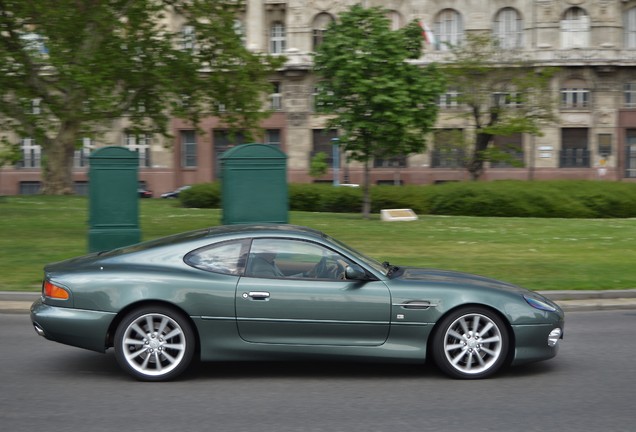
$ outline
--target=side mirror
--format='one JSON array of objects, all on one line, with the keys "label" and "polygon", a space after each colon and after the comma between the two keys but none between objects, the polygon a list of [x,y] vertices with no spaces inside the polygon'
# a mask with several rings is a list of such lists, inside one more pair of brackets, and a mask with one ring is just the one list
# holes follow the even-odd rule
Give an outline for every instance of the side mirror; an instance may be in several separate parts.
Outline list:
[{"label": "side mirror", "polygon": [[351,280],[366,280],[367,278],[366,272],[359,266],[355,264],[351,264],[346,267],[345,272],[346,279]]}]

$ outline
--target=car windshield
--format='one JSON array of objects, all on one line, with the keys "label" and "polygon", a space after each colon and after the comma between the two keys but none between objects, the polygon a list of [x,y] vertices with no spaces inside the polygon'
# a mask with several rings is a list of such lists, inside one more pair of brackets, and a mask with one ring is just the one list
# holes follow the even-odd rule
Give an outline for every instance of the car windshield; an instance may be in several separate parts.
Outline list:
[{"label": "car windshield", "polygon": [[345,250],[350,256],[359,261],[361,261],[365,264],[371,267],[376,271],[386,276],[388,271],[388,269],[382,264],[374,259],[369,257],[345,244],[342,242],[327,235],[325,235],[325,239],[337,245],[341,248]]}]

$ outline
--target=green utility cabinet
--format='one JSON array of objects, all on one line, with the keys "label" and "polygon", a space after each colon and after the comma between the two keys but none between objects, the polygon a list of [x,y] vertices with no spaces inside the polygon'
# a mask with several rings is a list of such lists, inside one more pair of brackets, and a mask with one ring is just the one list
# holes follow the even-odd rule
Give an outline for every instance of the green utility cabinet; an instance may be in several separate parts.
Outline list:
[{"label": "green utility cabinet", "polygon": [[221,170],[223,215],[222,220],[223,224],[267,223],[288,223],[288,195],[286,163],[288,158],[284,153],[274,146],[255,143],[236,146],[221,155]]},{"label": "green utility cabinet", "polygon": [[139,156],[137,152],[121,147],[112,146],[98,149],[89,156],[90,167],[89,172],[89,225],[88,246],[89,252],[102,251],[138,243],[141,237],[139,226],[138,169],[139,163]]}]

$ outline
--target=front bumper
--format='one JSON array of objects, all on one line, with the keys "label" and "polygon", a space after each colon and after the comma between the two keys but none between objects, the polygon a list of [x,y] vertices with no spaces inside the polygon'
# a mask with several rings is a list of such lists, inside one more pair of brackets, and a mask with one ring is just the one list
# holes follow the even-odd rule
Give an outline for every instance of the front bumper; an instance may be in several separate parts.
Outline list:
[{"label": "front bumper", "polygon": [[515,346],[514,357],[512,361],[512,365],[516,365],[549,359],[555,357],[559,350],[560,340],[555,344],[551,333],[556,329],[560,329],[561,333],[560,338],[563,338],[564,323],[561,321],[555,324],[535,325],[523,325],[513,326],[515,341]]},{"label": "front bumper", "polygon": [[107,312],[77,309],[47,305],[41,297],[31,305],[30,317],[36,332],[47,339],[61,343],[100,352],[105,352],[107,348],[107,333],[115,314]]}]

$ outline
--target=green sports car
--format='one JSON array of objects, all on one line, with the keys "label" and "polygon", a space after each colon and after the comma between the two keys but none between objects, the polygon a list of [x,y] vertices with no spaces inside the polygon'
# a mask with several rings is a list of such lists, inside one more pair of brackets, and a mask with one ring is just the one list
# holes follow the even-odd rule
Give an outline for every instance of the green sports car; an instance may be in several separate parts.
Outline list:
[{"label": "green sports car", "polygon": [[169,380],[185,371],[195,356],[204,361],[305,360],[368,360],[424,363],[428,357],[450,377],[472,379],[488,377],[507,366],[548,359],[556,356],[564,325],[564,313],[557,305],[540,295],[517,286],[479,276],[442,270],[403,267],[377,262],[319,231],[291,225],[237,225],[198,230],[46,265],[41,297],[31,307],[31,319],[37,333],[56,342],[102,352],[113,346],[118,364],[136,379],[147,381]]}]

